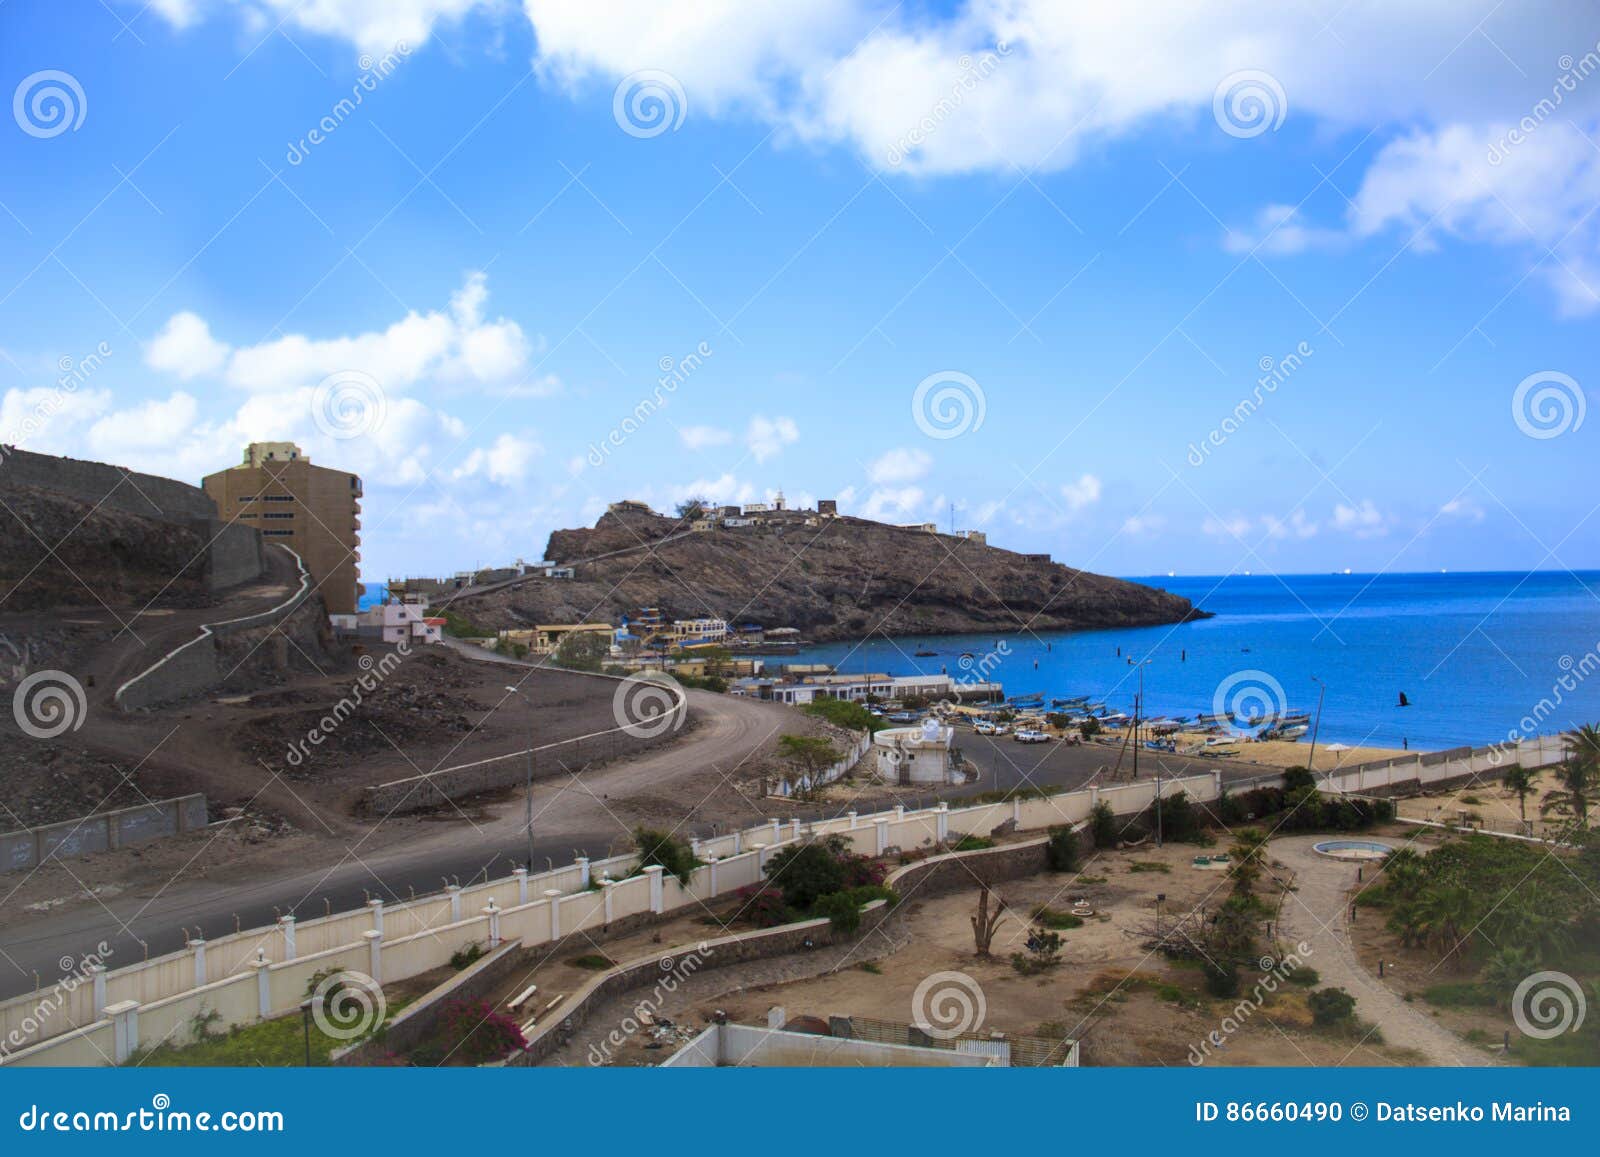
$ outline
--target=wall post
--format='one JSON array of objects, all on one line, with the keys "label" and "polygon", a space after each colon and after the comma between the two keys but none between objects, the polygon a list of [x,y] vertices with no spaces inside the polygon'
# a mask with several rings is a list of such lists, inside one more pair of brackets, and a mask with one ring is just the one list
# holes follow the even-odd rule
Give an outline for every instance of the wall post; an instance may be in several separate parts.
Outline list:
[{"label": "wall post", "polygon": [[515,877],[518,888],[518,905],[525,905],[528,901],[528,869],[523,867],[513,869],[513,876]]},{"label": "wall post", "polygon": [[488,917],[489,925],[489,945],[491,950],[499,947],[501,942],[500,925],[500,910],[491,897],[487,906],[483,909],[483,913]]},{"label": "wall post", "polygon": [[937,833],[937,840],[942,843],[948,838],[949,806],[947,802],[941,802],[936,809]]},{"label": "wall post", "polygon": [[372,979],[381,985],[382,981],[382,948],[383,938],[382,933],[374,930],[368,930],[362,934],[368,944],[369,958],[369,964],[368,973]]},{"label": "wall post", "polygon": [[106,1005],[106,967],[101,964],[91,965],[94,1020],[99,1020],[104,1016]]},{"label": "wall post", "polygon": [[452,884],[447,886],[445,890],[449,896],[452,923],[459,922],[462,918],[461,886]]},{"label": "wall post", "polygon": [[876,855],[882,855],[888,846],[888,827],[889,821],[886,817],[874,820],[876,843]]},{"label": "wall post", "polygon": [[372,919],[372,929],[376,931],[381,935],[384,930],[384,901],[380,898],[374,898],[367,901],[367,905],[371,913]]},{"label": "wall post", "polygon": [[775,845],[782,842],[781,825],[780,819],[772,818],[770,821],[772,832],[771,844]]},{"label": "wall post", "polygon": [[264,958],[264,954],[258,950],[258,958],[250,964],[255,971],[257,987],[258,1014],[261,1019],[267,1018],[272,1011],[271,1002],[269,963]]},{"label": "wall post", "polygon": [[604,921],[608,926],[613,918],[613,890],[616,882],[606,879],[601,882],[601,886],[603,898]]},{"label": "wall post", "polygon": [[138,1010],[140,1006],[138,1001],[127,1000],[110,1005],[104,1011],[113,1021],[113,1059],[115,1064],[122,1065],[139,1047]]},{"label": "wall post", "polygon": [[296,959],[296,950],[295,927],[296,919],[292,913],[279,918],[279,924],[282,934],[284,957],[285,961]]},{"label": "wall post", "polygon": [[650,911],[658,915],[664,911],[663,879],[662,874],[664,870],[661,865],[648,865],[644,870],[650,881]]},{"label": "wall post", "polygon": [[580,890],[587,890],[591,884],[591,862],[589,857],[582,856],[574,860],[580,871]]},{"label": "wall post", "polygon": [[201,937],[188,942],[188,946],[193,951],[194,987],[203,987],[207,982],[206,941]]},{"label": "wall post", "polygon": [[547,889],[543,893],[549,904],[550,922],[550,938],[552,942],[561,939],[559,900],[562,894],[558,889]]}]

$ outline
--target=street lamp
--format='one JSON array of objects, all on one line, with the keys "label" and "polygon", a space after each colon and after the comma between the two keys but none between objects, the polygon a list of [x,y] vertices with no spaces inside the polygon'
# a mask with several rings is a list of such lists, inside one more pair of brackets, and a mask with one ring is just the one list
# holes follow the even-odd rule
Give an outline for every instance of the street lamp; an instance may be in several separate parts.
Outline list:
[{"label": "street lamp", "polygon": [[[1138,677],[1138,690],[1136,694],[1132,726],[1134,755],[1133,762],[1133,778],[1137,781],[1139,749],[1141,741],[1139,727],[1144,696],[1144,668],[1154,661],[1147,658],[1137,663]],[[1157,848],[1163,845],[1162,788],[1161,766],[1158,759],[1156,774],[1156,788],[1155,807],[1157,824],[1156,841]]]},{"label": "street lamp", "polygon": [[532,873],[534,865],[534,833],[533,782],[534,760],[533,748],[535,708],[532,701],[520,688],[508,685],[505,689],[508,693],[518,696],[525,702],[530,712],[528,747],[526,755],[526,807],[527,861],[528,871]]}]

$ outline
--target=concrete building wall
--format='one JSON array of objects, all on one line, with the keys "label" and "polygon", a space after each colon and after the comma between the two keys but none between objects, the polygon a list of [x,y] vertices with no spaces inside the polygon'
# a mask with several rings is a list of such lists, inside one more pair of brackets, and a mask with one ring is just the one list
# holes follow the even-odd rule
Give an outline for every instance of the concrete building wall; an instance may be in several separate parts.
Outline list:
[{"label": "concrete building wall", "polygon": [[303,558],[331,613],[354,613],[359,602],[359,523],[361,483],[355,474],[314,465],[302,456],[288,460],[259,458],[256,465],[244,464],[208,475],[203,481],[205,492],[213,499],[222,518],[256,528],[265,543],[287,545]]}]

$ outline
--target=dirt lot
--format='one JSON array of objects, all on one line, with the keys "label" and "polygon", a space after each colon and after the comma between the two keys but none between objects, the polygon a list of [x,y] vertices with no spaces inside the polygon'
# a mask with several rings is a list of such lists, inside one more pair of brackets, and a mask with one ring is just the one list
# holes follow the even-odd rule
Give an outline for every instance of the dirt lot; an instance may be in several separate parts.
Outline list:
[{"label": "dirt lot", "polygon": [[[969,919],[975,908],[976,890],[926,898],[908,894],[891,921],[856,945],[695,974],[677,993],[665,995],[659,1013],[675,1026],[659,1033],[643,1027],[615,1050],[605,1043],[648,989],[608,1003],[550,1064],[656,1064],[720,1010],[737,1023],[766,1024],[767,1009],[780,1004],[789,1016],[864,1015],[907,1024],[928,1016],[916,1007],[918,988],[939,974],[961,973],[968,991],[981,993],[981,1014],[969,1027],[1027,1035],[1069,1035],[1083,1040],[1083,1063],[1095,1065],[1182,1065],[1191,1063],[1191,1051],[1235,1009],[1239,999],[1219,1000],[1206,996],[1199,969],[1155,955],[1147,947],[1155,920],[1155,896],[1164,894],[1163,917],[1220,902],[1229,887],[1225,873],[1191,866],[1199,848],[1176,845],[1096,853],[1078,876],[1048,875],[1008,883],[999,890],[1011,907],[999,927],[989,960],[975,957]],[[1416,1059],[1405,1051],[1365,1044],[1313,1030],[1303,988],[1288,983],[1252,1014],[1205,1063],[1231,1065],[1401,1065]],[[659,928],[583,948],[569,946],[505,988],[501,1003],[530,983],[538,983],[540,1005],[558,994],[569,995],[595,973],[573,962],[590,953],[615,961],[670,951],[716,934],[719,926],[702,911]],[[1096,913],[1065,932],[1061,964],[1039,976],[1021,976],[1009,962],[1029,935],[1029,914],[1042,905],[1062,912],[1081,899]],[[1245,995],[1257,977],[1242,977]]]}]

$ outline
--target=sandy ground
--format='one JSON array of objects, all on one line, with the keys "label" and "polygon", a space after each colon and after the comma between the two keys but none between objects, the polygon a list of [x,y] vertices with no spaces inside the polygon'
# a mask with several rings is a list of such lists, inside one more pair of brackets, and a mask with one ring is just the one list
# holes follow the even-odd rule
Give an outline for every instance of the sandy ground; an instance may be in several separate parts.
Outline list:
[{"label": "sandy ground", "polygon": [[[1078,876],[1047,875],[1005,884],[1000,890],[1010,906],[987,960],[975,957],[969,921],[977,891],[924,898],[909,894],[888,924],[851,946],[697,974],[675,994],[639,990],[602,1007],[550,1064],[655,1064],[720,1010],[735,1022],[764,1025],[769,1007],[782,1006],[787,1016],[865,1015],[903,1023],[929,1019],[928,994],[957,984],[982,1006],[969,1027],[1026,1035],[1068,1035],[1083,1040],[1083,1063],[1097,1065],[1183,1065],[1239,1002],[1205,996],[1199,969],[1168,961],[1148,949],[1155,919],[1155,896],[1162,893],[1164,917],[1221,902],[1229,887],[1225,873],[1196,869],[1191,862],[1204,848],[1173,846],[1097,853]],[[1229,1065],[1397,1065],[1419,1061],[1415,1050],[1328,1036],[1312,1028],[1302,989],[1290,985],[1253,1013],[1205,1063]],[[570,962],[587,951],[618,960],[672,951],[717,933],[701,912],[652,931],[582,948],[570,946],[506,986],[500,1002],[537,982],[541,1001],[574,991],[593,973]],[[1041,976],[1021,976],[1008,961],[1029,935],[1029,913],[1040,905],[1062,910],[1080,898],[1097,912],[1080,927],[1066,931],[1061,964]],[[659,1012],[677,1027],[659,1033],[643,1027],[618,1048],[606,1039],[630,1021],[634,1005],[644,996],[660,997]]]},{"label": "sandy ground", "polygon": [[[1208,750],[1218,755],[1225,754],[1229,759],[1276,768],[1312,767],[1310,742],[1281,740],[1252,741],[1240,739],[1212,745]],[[1326,743],[1319,742],[1315,753],[1313,771],[1332,771],[1368,762],[1412,756],[1422,753],[1417,749],[1405,750],[1366,746],[1351,746],[1339,751],[1329,751]],[[1173,736],[1179,754],[1195,753],[1195,749],[1203,749],[1208,740],[1223,738],[1202,733],[1180,731]]]}]

